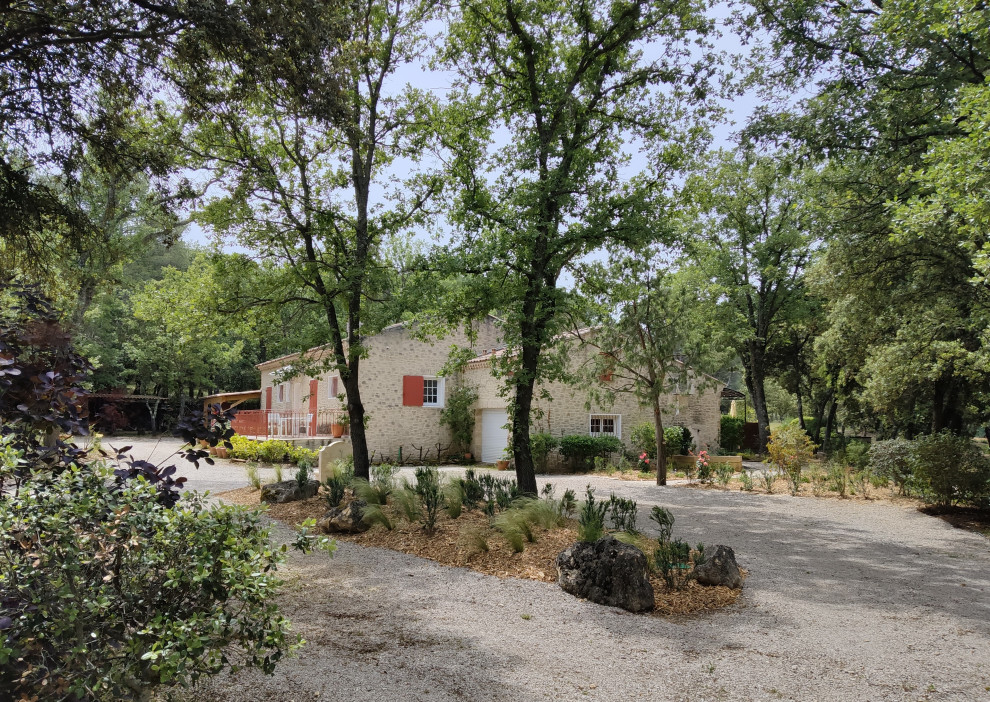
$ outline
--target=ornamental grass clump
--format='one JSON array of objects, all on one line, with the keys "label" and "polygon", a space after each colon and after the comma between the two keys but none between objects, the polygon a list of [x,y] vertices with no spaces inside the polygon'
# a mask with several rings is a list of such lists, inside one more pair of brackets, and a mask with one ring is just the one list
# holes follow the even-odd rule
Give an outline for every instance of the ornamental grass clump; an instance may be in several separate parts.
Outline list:
[{"label": "ornamental grass clump", "polygon": [[381,505],[369,503],[362,511],[362,521],[370,526],[377,524],[381,524],[386,530],[391,531],[395,528],[395,523],[391,520],[383,509]]},{"label": "ornamental grass clump", "polygon": [[324,486],[326,493],[327,506],[331,509],[338,507],[346,495],[346,491],[351,485],[354,479],[353,470],[353,465],[338,460],[331,464],[328,475],[324,482]]},{"label": "ornamental grass clump", "polygon": [[258,464],[253,462],[248,462],[245,467],[246,476],[251,486],[257,489],[261,489],[261,481]]},{"label": "ornamental grass clump", "polygon": [[417,522],[420,518],[422,513],[420,506],[420,499],[414,487],[406,482],[396,490],[391,495],[393,505],[397,507],[399,511],[406,520],[411,523]]},{"label": "ornamental grass clump", "polygon": [[478,525],[470,525],[460,531],[458,537],[458,545],[465,559],[469,559],[474,556],[480,553],[487,553],[490,549],[487,539],[486,530]]},{"label": "ornamental grass clump", "polygon": [[446,483],[443,489],[447,514],[452,519],[456,519],[460,517],[464,508],[465,496],[462,479],[454,478]]}]

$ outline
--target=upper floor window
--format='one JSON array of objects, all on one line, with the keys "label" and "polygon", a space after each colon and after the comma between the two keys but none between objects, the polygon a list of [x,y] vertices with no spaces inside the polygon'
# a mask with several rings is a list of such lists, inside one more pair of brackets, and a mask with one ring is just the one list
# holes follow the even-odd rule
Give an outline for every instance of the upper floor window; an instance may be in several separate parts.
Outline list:
[{"label": "upper floor window", "polygon": [[288,402],[291,396],[289,383],[287,382],[276,385],[276,402]]}]

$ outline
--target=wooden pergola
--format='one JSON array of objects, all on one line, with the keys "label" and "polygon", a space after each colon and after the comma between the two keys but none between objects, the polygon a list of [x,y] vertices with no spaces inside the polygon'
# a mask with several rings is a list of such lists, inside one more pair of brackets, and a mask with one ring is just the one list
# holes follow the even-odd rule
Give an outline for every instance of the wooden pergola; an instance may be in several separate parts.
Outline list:
[{"label": "wooden pergola", "polygon": [[735,400],[742,399],[744,403],[744,411],[743,415],[744,421],[748,415],[748,409],[746,397],[744,393],[724,386],[721,392],[721,399]]},{"label": "wooden pergola", "polygon": [[235,407],[246,401],[255,400],[261,400],[262,395],[262,391],[260,389],[246,391],[218,393],[204,397],[203,400],[203,409],[205,414],[208,409],[208,406],[212,404],[219,404],[225,409],[230,409]]}]

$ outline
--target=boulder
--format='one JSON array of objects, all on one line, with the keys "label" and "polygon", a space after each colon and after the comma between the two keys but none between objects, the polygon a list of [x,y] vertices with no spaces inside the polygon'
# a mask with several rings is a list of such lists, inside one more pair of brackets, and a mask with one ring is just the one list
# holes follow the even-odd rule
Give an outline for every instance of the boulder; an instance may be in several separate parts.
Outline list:
[{"label": "boulder", "polygon": [[261,486],[261,501],[270,504],[279,504],[311,498],[318,494],[320,485],[319,481],[309,480],[301,489],[296,480],[288,480]]},{"label": "boulder", "polygon": [[654,590],[647,576],[647,559],[643,552],[633,546],[622,543],[609,535],[593,543],[577,542],[559,554],[556,560],[558,571],[558,584],[568,593],[604,605],[619,607],[632,612],[645,612],[654,609]]},{"label": "boulder", "polygon": [[367,504],[364,500],[355,499],[341,507],[337,507],[330,510],[318,521],[317,525],[320,530],[326,533],[359,533],[369,529],[369,525],[362,521],[363,512]]},{"label": "boulder", "polygon": [[705,559],[703,563],[695,566],[693,572],[698,582],[703,585],[716,586],[725,586],[733,589],[742,587],[742,576],[735,559],[733,549],[723,545],[717,545],[705,550]]}]

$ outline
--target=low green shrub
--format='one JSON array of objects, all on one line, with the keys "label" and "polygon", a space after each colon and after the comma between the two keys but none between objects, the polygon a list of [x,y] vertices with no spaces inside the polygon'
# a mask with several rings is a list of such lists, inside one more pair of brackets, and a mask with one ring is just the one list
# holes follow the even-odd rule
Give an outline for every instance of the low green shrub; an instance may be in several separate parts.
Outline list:
[{"label": "low green shrub", "polygon": [[235,434],[230,440],[231,446],[227,454],[232,458],[274,464],[291,463],[298,466],[305,465],[311,468],[318,463],[318,452],[301,446],[295,446],[285,441],[270,439],[263,442],[255,441]]},{"label": "low green shrub", "polygon": [[838,493],[841,497],[845,497],[849,490],[850,477],[848,468],[843,461],[831,460],[827,463],[826,481],[830,490]]},{"label": "low green shrub", "polygon": [[530,436],[532,456],[538,471],[544,473],[547,471],[550,455],[560,444],[560,440],[556,437],[549,433],[536,433]]},{"label": "low green shrub", "polygon": [[913,450],[913,442],[903,439],[892,439],[874,443],[869,450],[869,465],[875,474],[881,476],[894,483],[901,495],[906,495],[908,484],[912,476],[913,464],[912,460]]},{"label": "low green shrub", "polygon": [[656,432],[654,424],[650,422],[643,422],[633,427],[630,433],[630,442],[636,451],[636,455],[640,455],[646,453],[648,458],[652,460],[656,460]]},{"label": "low green shrub", "polygon": [[295,478],[297,485],[300,490],[304,489],[309,482],[310,478],[310,466],[303,464],[298,467]]},{"label": "low green shrub", "polygon": [[493,516],[497,510],[506,510],[519,495],[518,484],[513,478],[499,478],[489,474],[483,474],[477,479],[482,492],[482,498],[485,503],[485,511],[489,516]]},{"label": "low green shrub", "polygon": [[731,465],[727,463],[718,463],[715,472],[716,482],[722,487],[727,487],[734,473],[734,471]]},{"label": "low green shrub", "polygon": [[633,499],[618,497],[612,494],[607,504],[608,508],[609,518],[612,524],[612,528],[618,531],[636,533],[637,509],[637,503]]},{"label": "low green shrub", "polygon": [[596,456],[607,459],[611,454],[622,451],[622,444],[619,438],[611,435],[593,436],[578,434],[561,436],[560,443],[560,454],[571,463],[572,470],[587,470],[590,466],[591,460]]},{"label": "low green shrub", "polygon": [[581,507],[578,520],[578,539],[587,542],[595,542],[604,536],[605,530],[605,520],[609,505],[608,502],[596,502],[593,489],[589,485],[586,489],[586,499]]},{"label": "low green shrub", "polygon": [[688,455],[691,449],[692,439],[690,432],[686,427],[674,426],[664,428],[664,448],[668,455]]},{"label": "low green shrub", "polygon": [[657,526],[660,532],[659,539],[662,543],[670,540],[675,519],[672,513],[668,509],[661,506],[654,506],[651,511],[650,518]]},{"label": "low green shrub", "polygon": [[753,480],[751,474],[747,470],[743,469],[740,474],[741,487],[739,488],[743,491],[751,492],[753,490],[754,486]]},{"label": "low green shrub", "polygon": [[727,415],[722,415],[720,419],[720,438],[719,443],[723,451],[739,451],[742,447],[744,436],[745,420],[740,417],[734,417]]},{"label": "low green shrub", "polygon": [[485,489],[481,484],[474,469],[466,469],[464,478],[460,479],[460,482],[463,494],[463,505],[469,509],[475,508],[480,501],[484,500],[485,496]]},{"label": "low green shrub", "polygon": [[552,483],[546,483],[541,492],[544,502],[551,506],[556,515],[556,521],[558,526],[563,526],[566,520],[571,518],[577,510],[576,492],[570,488],[566,489],[562,497],[558,500],[555,496],[555,489]]},{"label": "low green shrub", "polygon": [[425,533],[432,535],[435,531],[436,523],[440,510],[444,505],[444,497],[440,482],[439,471],[434,467],[419,467],[415,469],[416,484],[415,491],[419,498],[422,506],[421,519]]},{"label": "low green shrub", "polygon": [[977,446],[970,438],[946,433],[939,433],[921,437],[915,441],[912,456],[913,474],[912,485],[926,501],[940,508],[958,504],[968,504],[979,506],[990,494],[990,463]]},{"label": "low green shrub", "polygon": [[371,466],[371,479],[370,483],[372,487],[378,494],[377,504],[386,504],[389,496],[395,488],[395,477],[399,470],[396,466],[386,463]]},{"label": "low green shrub", "polygon": [[767,445],[769,463],[776,467],[788,480],[792,495],[797,495],[802,481],[801,476],[803,468],[810,462],[814,455],[815,445],[804,430],[798,425],[794,423],[781,426],[771,431]]},{"label": "low green shrub", "polygon": [[228,456],[232,458],[243,459],[249,461],[258,461],[258,452],[259,442],[245,438],[239,435],[233,435],[230,440],[232,446],[228,451]]},{"label": "low green shrub", "polygon": [[284,655],[300,645],[274,602],[281,583],[276,572],[285,551],[271,547],[269,533],[258,512],[242,507],[208,502],[196,493],[184,495],[173,509],[159,503],[157,489],[140,476],[108,490],[113,474],[100,463],[71,468],[43,484],[0,500],[0,600],[3,604],[0,646],[0,689],[20,699],[142,700],[153,687],[191,684],[201,677],[239,666],[254,666],[270,673]]},{"label": "low green shrub", "polygon": [[659,541],[654,553],[654,563],[669,588],[676,590],[682,589],[688,582],[687,576],[691,561],[691,548],[687,542],[678,539],[670,541]]}]

